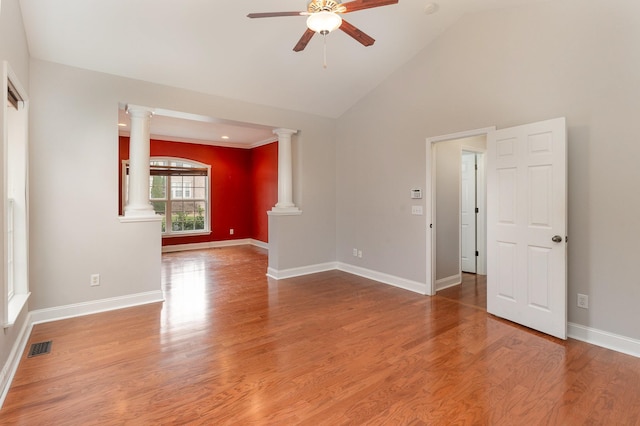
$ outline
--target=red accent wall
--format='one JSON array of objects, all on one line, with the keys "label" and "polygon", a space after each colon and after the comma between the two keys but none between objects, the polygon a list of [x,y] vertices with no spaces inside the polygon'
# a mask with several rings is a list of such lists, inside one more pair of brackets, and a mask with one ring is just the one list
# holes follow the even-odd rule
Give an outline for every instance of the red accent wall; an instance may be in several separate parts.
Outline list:
[{"label": "red accent wall", "polygon": [[[226,240],[252,238],[268,242],[268,222],[266,213],[277,201],[277,142],[253,149],[232,148],[177,142],[170,142],[151,139],[150,153],[152,157],[170,157],[183,158],[206,164],[211,166],[210,189],[210,224],[211,234],[203,236],[191,236],[163,238],[162,245],[173,245]],[[121,170],[121,161],[129,158],[129,137],[120,137],[118,170]],[[120,214],[122,212],[121,193],[119,199]],[[229,229],[234,229],[234,234],[230,236]],[[271,145],[275,145],[275,157],[273,153],[274,149]],[[120,192],[123,185],[120,181]],[[262,210],[262,214],[257,213]]]},{"label": "red accent wall", "polygon": [[277,172],[278,154],[278,144],[275,142],[251,150],[252,156],[252,186],[254,190],[252,203],[253,207],[252,212],[252,221],[253,227],[252,238],[264,242],[268,242],[268,217],[266,212],[272,208],[277,203],[278,189],[278,176]]}]

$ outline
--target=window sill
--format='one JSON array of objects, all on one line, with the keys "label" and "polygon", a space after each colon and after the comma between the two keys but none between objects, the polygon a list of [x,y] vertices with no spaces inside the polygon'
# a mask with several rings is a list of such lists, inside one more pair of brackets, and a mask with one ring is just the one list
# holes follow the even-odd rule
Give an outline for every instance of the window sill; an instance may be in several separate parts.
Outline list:
[{"label": "window sill", "polygon": [[181,233],[176,232],[174,233],[166,234],[162,234],[162,238],[170,238],[185,237],[206,236],[210,235],[213,231],[200,231],[202,232]]},{"label": "window sill", "polygon": [[22,310],[26,304],[29,297],[31,293],[24,294],[15,294],[10,300],[8,304],[8,316],[7,320],[4,325],[4,329],[10,327],[14,324]]}]

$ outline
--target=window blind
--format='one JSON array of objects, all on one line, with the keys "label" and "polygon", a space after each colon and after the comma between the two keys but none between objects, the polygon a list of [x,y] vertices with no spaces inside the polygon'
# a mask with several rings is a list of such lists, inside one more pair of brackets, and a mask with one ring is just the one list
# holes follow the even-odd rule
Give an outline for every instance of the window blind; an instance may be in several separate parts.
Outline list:
[{"label": "window blind", "polygon": [[8,101],[14,108],[19,109],[20,104],[23,100],[18,93],[11,81],[9,79],[8,84]]},{"label": "window blind", "polygon": [[[208,168],[184,167],[177,166],[155,165],[150,165],[150,175],[153,176],[208,176]],[[129,173],[129,166],[127,163],[126,170],[127,176]]]}]

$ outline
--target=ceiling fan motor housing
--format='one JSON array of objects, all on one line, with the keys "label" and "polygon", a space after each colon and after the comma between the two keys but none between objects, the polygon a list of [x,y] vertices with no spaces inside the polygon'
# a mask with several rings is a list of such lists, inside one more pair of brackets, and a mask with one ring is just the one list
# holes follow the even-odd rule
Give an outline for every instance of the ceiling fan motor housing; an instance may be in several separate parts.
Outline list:
[{"label": "ceiling fan motor housing", "polygon": [[309,4],[307,9],[309,13],[315,13],[325,11],[325,12],[344,13],[347,9],[341,5],[341,1],[337,0],[312,0]]}]

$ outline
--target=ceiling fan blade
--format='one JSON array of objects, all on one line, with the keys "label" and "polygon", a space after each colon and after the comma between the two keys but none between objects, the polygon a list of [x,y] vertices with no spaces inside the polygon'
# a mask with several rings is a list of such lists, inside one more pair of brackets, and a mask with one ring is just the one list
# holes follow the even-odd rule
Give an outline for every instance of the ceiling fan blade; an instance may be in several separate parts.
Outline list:
[{"label": "ceiling fan blade", "polygon": [[274,17],[295,16],[299,16],[308,15],[308,12],[267,12],[263,13],[249,13],[246,17],[253,18],[265,18]]},{"label": "ceiling fan blade", "polygon": [[311,39],[315,33],[313,30],[307,29],[303,35],[295,46],[293,50],[297,52],[304,50]]},{"label": "ceiling fan blade", "polygon": [[347,9],[344,13],[346,13],[365,9],[379,7],[388,5],[397,4],[399,0],[355,0],[353,1],[341,4]]},{"label": "ceiling fan blade", "polygon": [[341,30],[353,38],[360,43],[365,46],[370,46],[374,44],[375,40],[371,37],[343,19],[341,24],[340,29]]}]

